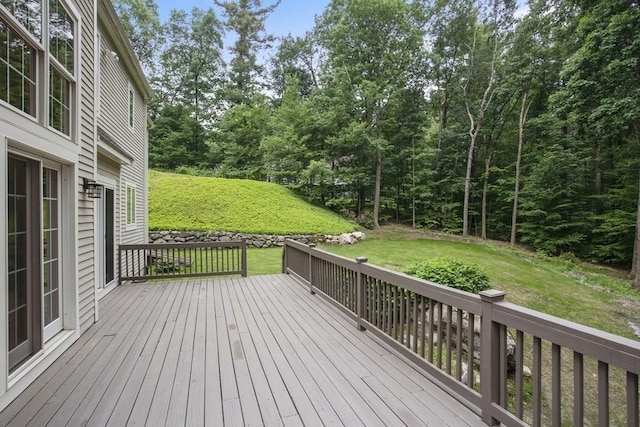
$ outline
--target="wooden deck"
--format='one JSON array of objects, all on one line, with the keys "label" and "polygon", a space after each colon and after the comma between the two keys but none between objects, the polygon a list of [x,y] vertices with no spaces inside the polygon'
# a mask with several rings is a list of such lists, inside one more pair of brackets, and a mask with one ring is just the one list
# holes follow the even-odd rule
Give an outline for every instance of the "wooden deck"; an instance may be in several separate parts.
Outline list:
[{"label": "wooden deck", "polygon": [[56,362],[0,414],[0,425],[83,425],[216,426],[255,425],[322,425],[371,426],[382,425],[483,426],[480,418],[431,382],[368,333],[358,331],[354,323],[318,296],[314,296],[289,276],[279,275],[231,279],[217,279],[122,285],[101,301],[100,321],[91,328]]}]

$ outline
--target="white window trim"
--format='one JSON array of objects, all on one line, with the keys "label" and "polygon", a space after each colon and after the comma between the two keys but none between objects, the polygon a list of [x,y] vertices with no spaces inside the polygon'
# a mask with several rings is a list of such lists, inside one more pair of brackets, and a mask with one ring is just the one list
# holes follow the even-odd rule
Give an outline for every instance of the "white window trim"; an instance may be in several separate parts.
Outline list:
[{"label": "white window trim", "polygon": [[136,93],[133,87],[129,81],[128,85],[127,102],[127,124],[132,134],[135,130],[135,122],[136,116],[135,112],[136,108]]},{"label": "white window trim", "polygon": [[[138,201],[137,187],[135,184],[129,183],[125,183],[124,188],[125,212],[125,231],[133,230],[137,229],[139,225],[138,220],[137,209],[137,199]],[[128,196],[130,188],[134,190],[134,204],[133,204],[134,222],[129,224],[129,198]]]}]

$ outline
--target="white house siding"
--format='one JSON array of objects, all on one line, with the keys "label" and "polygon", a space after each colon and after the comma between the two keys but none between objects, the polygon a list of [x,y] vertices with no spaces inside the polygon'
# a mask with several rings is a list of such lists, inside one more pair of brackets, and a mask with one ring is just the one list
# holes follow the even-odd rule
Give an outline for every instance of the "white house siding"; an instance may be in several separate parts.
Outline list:
[{"label": "white house siding", "polygon": [[[94,82],[94,43],[96,11],[92,0],[80,0],[78,5],[82,18],[83,23],[80,36],[81,44],[80,81],[81,93],[80,124],[80,150],[78,170],[80,183],[84,177],[94,180],[95,163]],[[82,333],[95,322],[95,292],[94,288],[95,278],[94,213],[94,202],[82,194],[82,187],[79,185],[78,226],[78,296],[80,329]]]},{"label": "white house siding", "polygon": [[[120,231],[116,236],[120,239],[117,244],[144,243],[147,229],[146,200],[147,187],[146,176],[147,161],[146,156],[147,124],[146,103],[139,89],[135,84],[124,65],[122,59],[115,61],[109,54],[102,54],[100,64],[100,111],[98,125],[108,133],[115,143],[132,158],[131,165],[123,164],[120,169],[119,190],[116,195],[117,210],[121,213],[115,217]],[[136,187],[136,227],[127,226],[127,208],[126,204],[127,194],[127,184]],[[106,31],[100,29],[101,50],[105,52],[117,51],[115,44],[110,38]],[[134,92],[134,125],[132,129],[129,125],[129,93],[130,87]]]},{"label": "white house siding", "polygon": [[[8,287],[7,283],[8,261],[0,256],[0,331],[4,331],[0,336],[0,411],[12,400],[85,331],[95,322],[97,316],[96,267],[96,203],[86,195],[82,187],[83,178],[95,180],[98,174],[116,179],[117,185],[115,195],[121,199],[116,204],[116,236],[122,235],[122,242],[146,242],[146,100],[152,95],[119,24],[110,0],[61,0],[79,22],[76,37],[76,81],[71,107],[70,138],[45,126],[47,111],[42,107],[39,118],[33,118],[0,100],[0,215],[4,218],[7,211],[7,176],[8,152],[31,158],[43,165],[59,170],[61,213],[60,217],[61,247],[62,331],[53,330],[51,339],[38,343],[34,352],[9,375],[8,336]],[[107,20],[109,31],[120,40],[114,49],[126,60],[126,68],[119,62],[103,63],[107,79],[98,87],[99,64],[95,61],[101,57],[96,50],[98,20]],[[98,153],[98,124],[116,139],[128,166],[121,166]],[[122,197],[122,182],[130,182],[136,185],[138,228],[126,231],[125,201]],[[130,80],[138,82],[138,87],[132,85],[136,92],[135,132],[128,129],[128,84]],[[0,254],[8,249],[7,221],[0,221]],[[49,77],[42,73],[38,78],[39,103],[48,96],[43,82]],[[100,89],[106,101],[101,109],[102,118],[97,124],[96,113],[99,103],[95,93]],[[135,78],[130,78],[125,69],[135,74]],[[39,58],[46,60],[46,51]]]}]

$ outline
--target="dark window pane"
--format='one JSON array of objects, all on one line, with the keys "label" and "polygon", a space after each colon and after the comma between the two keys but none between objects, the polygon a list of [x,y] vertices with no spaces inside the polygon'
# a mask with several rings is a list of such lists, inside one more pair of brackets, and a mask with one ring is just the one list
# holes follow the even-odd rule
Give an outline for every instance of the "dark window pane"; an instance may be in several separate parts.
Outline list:
[{"label": "dark window pane", "polygon": [[49,213],[50,211],[50,228],[57,228],[59,227],[58,222],[58,201],[56,200],[50,200],[49,202],[50,208]]},{"label": "dark window pane", "polygon": [[28,311],[26,306],[23,307],[16,310],[17,317],[16,344],[17,346],[28,339]]},{"label": "dark window pane", "polygon": [[15,274],[16,280],[16,307],[26,306],[27,302],[27,280],[26,271],[22,270]]},{"label": "dark window pane", "polygon": [[51,228],[50,227],[50,217],[49,213],[50,209],[50,201],[46,199],[45,198],[42,202],[43,227],[45,229]]},{"label": "dark window pane", "polygon": [[16,344],[16,317],[17,317],[16,313],[10,313],[8,317],[9,317],[9,350],[10,350],[14,349],[17,345]]},{"label": "dark window pane", "polygon": [[52,303],[51,307],[52,309],[52,320],[54,320],[58,319],[60,315],[59,310],[59,291],[56,290],[51,293]]},{"label": "dark window pane", "polygon": [[9,311],[15,310],[16,305],[16,273],[8,273],[8,303]]},{"label": "dark window pane", "polygon": [[58,232],[57,230],[54,230],[47,232],[48,236],[50,259],[57,259],[58,257]]},{"label": "dark window pane", "polygon": [[57,260],[50,263],[50,290],[54,291],[58,289],[59,287],[59,275],[58,262]]},{"label": "dark window pane", "polygon": [[15,270],[18,270],[26,268],[26,255],[27,257],[26,251],[27,247],[26,246],[26,233],[21,233],[16,235],[16,257]]},{"label": "dark window pane", "polygon": [[58,196],[58,172],[55,170],[49,169],[50,177],[50,197],[55,198],[59,197]]},{"label": "dark window pane", "polygon": [[15,206],[15,232],[26,232],[26,217],[27,213],[26,208],[26,197],[18,197],[14,198]]},{"label": "dark window pane", "polygon": [[70,126],[69,122],[70,114],[70,106],[69,102],[70,96],[70,83],[62,76],[54,70],[52,68],[50,75],[50,94],[49,123],[50,126],[68,135],[70,134]]},{"label": "dark window pane", "polygon": [[8,200],[8,233],[14,233],[16,229],[15,226],[16,215],[15,210],[15,199],[9,195]]},{"label": "dark window pane", "polygon": [[51,299],[50,295],[45,295],[43,299],[44,307],[43,306],[44,317],[43,321],[45,326],[49,324],[51,322],[51,318],[50,299]]},{"label": "dark window pane", "polygon": [[50,271],[50,267],[49,263],[44,263],[43,282],[43,291],[45,294],[49,292],[50,277],[49,276]]},{"label": "dark window pane", "polygon": [[15,235],[8,235],[8,271],[11,272],[15,271],[16,267],[16,258],[17,252],[16,243],[16,239]]}]

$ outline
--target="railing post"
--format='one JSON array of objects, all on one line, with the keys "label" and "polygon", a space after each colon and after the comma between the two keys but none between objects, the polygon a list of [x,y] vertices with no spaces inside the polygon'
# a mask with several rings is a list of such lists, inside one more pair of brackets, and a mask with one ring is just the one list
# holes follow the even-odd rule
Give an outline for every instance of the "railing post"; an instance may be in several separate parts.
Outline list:
[{"label": "railing post", "polygon": [[[482,397],[482,403],[481,408],[483,421],[488,425],[493,426],[499,424],[498,420],[493,417],[493,403],[500,403],[501,374],[502,370],[500,366],[500,325],[492,320],[492,316],[493,304],[504,300],[505,293],[497,290],[488,290],[480,292],[482,303],[480,363],[480,389]],[[467,357],[474,357],[471,354]]]},{"label": "railing post", "polygon": [[122,275],[123,277],[122,270],[122,250],[120,246],[118,246],[118,286],[122,285]]},{"label": "railing post", "polygon": [[287,272],[287,256],[286,258],[287,252],[287,240],[285,239],[283,247],[282,258],[282,274],[286,274]]},{"label": "railing post", "polygon": [[369,258],[363,257],[357,257],[356,261],[358,265],[357,276],[357,280],[356,299],[357,303],[356,308],[358,319],[358,329],[363,332],[366,328],[364,327],[363,320],[365,316],[365,299],[366,295],[365,288],[365,281],[362,272],[362,264],[367,263]]},{"label": "railing post", "polygon": [[309,247],[309,251],[308,256],[309,254],[308,263],[308,271],[309,279],[308,277],[309,285],[309,289],[311,294],[315,294],[315,292],[313,288],[313,273],[312,258],[313,258],[312,254],[313,250],[316,246],[316,244],[314,243],[309,243],[308,246]]},{"label": "railing post", "polygon": [[247,277],[248,273],[247,268],[247,249],[246,240],[242,238],[241,251],[241,276],[243,277]]}]

